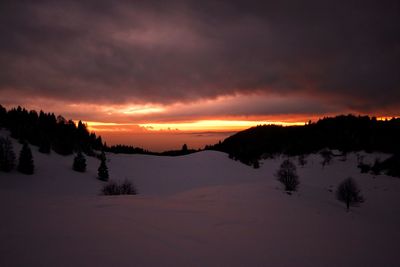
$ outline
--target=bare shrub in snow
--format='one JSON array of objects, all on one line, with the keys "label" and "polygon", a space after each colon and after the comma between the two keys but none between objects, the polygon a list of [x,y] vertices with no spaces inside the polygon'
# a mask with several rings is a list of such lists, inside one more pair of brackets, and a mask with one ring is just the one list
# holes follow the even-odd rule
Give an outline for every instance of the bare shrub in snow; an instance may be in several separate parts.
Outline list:
[{"label": "bare shrub in snow", "polygon": [[307,164],[307,160],[305,155],[303,154],[302,154],[298,156],[298,164],[303,167]]},{"label": "bare shrub in snow", "polygon": [[329,165],[331,163],[332,159],[332,152],[330,150],[326,149],[320,152],[320,153],[323,159],[322,164],[322,166]]},{"label": "bare shrub in snow", "polygon": [[120,193],[118,185],[114,182],[109,182],[109,183],[103,186],[102,190],[102,194],[105,195],[120,195]]},{"label": "bare shrub in snow", "polygon": [[126,180],[121,184],[119,184],[115,182],[109,182],[108,184],[103,186],[102,190],[102,194],[105,195],[133,195],[137,194],[136,190],[132,183],[131,182]]},{"label": "bare shrub in snow", "polygon": [[291,161],[287,159],[288,160],[284,160],[279,169],[276,175],[279,181],[285,186],[285,190],[288,191],[296,191],[297,188],[299,184],[299,181],[296,169],[296,167]]},{"label": "bare shrub in snow", "polygon": [[359,163],[357,167],[360,169],[361,173],[368,173],[370,171],[371,167],[369,164],[366,164],[362,162],[360,163]]},{"label": "bare shrub in snow", "polygon": [[252,164],[253,168],[257,169],[261,167],[260,166],[259,160],[255,159],[256,160],[253,160]]},{"label": "bare shrub in snow", "polygon": [[354,180],[350,177],[340,183],[337,189],[336,194],[337,199],[345,203],[348,211],[350,206],[356,206],[360,203],[364,202],[364,199],[360,193],[360,190]]},{"label": "bare shrub in snow", "polygon": [[374,163],[370,170],[372,173],[372,174],[376,175],[380,175],[381,173],[381,162],[379,158],[376,158]]},{"label": "bare shrub in snow", "polygon": [[137,193],[135,188],[131,182],[127,180],[125,180],[120,186],[121,195],[122,194],[126,194],[135,195]]}]

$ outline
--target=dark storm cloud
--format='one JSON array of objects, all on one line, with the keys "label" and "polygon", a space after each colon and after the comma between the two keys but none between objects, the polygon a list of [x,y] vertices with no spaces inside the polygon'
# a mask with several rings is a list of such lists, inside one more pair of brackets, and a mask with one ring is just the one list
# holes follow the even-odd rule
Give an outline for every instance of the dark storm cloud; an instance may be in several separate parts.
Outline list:
[{"label": "dark storm cloud", "polygon": [[311,95],[315,98],[334,101],[357,111],[371,111],[385,109],[395,109],[400,103],[400,5],[398,1],[259,1],[152,1],[10,1],[2,0],[0,6],[0,98],[34,96],[94,103],[122,103],[128,101],[162,103],[184,102],[238,93],[270,93],[286,95],[295,94]]}]

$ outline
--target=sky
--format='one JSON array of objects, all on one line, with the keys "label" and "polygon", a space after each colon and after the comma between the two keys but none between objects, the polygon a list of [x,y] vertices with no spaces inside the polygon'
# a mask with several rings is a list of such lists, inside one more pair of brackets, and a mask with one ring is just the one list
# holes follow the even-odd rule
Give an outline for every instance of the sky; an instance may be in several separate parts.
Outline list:
[{"label": "sky", "polygon": [[349,113],[391,117],[400,115],[400,1],[326,1],[322,0],[302,1],[233,1],[157,1],[91,0],[27,1],[1,0],[0,5],[0,104],[9,108],[19,105],[32,109],[60,114],[69,119],[82,120],[88,123],[90,129],[102,135],[110,143],[126,143],[154,150],[174,149],[186,142],[191,147],[201,147],[208,143],[214,143],[239,130],[259,124],[280,123],[285,125],[300,124],[326,116]]}]

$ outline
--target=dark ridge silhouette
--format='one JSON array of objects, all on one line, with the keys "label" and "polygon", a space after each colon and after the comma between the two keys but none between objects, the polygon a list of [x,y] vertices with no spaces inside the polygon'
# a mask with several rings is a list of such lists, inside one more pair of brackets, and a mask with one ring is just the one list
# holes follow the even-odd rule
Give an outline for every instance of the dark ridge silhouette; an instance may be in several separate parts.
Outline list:
[{"label": "dark ridge silhouette", "polygon": [[0,105],[0,128],[5,128],[9,130],[13,138],[23,141],[26,141],[30,144],[39,147],[39,151],[43,153],[49,153],[52,148],[57,154],[67,155],[71,154],[75,151],[81,151],[89,155],[94,155],[93,150],[101,150],[103,147],[101,136],[97,137],[95,133],[89,133],[85,124],[79,121],[77,126],[72,120],[67,120],[61,116],[56,117],[53,113],[45,113],[41,111],[38,113],[34,110],[29,111],[19,106],[8,111]]},{"label": "dark ridge silhouette", "polygon": [[195,153],[201,151],[199,148],[199,150],[191,149],[188,149],[184,150],[174,150],[166,151],[159,153],[157,153],[157,155],[164,156],[181,156],[190,154]]},{"label": "dark ridge silhouette", "polygon": [[143,154],[147,155],[166,156],[180,156],[189,154],[201,151],[202,150],[188,149],[186,144],[182,146],[182,150],[172,150],[161,152],[154,152],[143,149],[143,148],[126,145],[125,145],[117,144],[119,145],[105,146],[103,151],[118,154]]},{"label": "dark ridge silhouette", "polygon": [[290,156],[303,155],[320,152],[325,149],[334,149],[339,150],[345,153],[353,151],[357,151],[395,153],[400,152],[400,119],[395,119],[380,121],[373,117],[348,115],[342,115],[331,118],[324,118],[315,123],[309,123],[303,126],[292,126],[286,127],[275,125],[264,125],[251,128],[237,133],[225,139],[224,141],[212,146],[207,146],[206,149],[211,149],[228,153],[231,159],[239,160],[245,164],[252,165],[261,158],[265,158],[277,154],[285,154]]},{"label": "dark ridge silhouette", "polygon": [[152,152],[145,150],[141,148],[127,145],[117,144],[119,145],[105,146],[103,151],[110,152],[117,154],[152,154]]}]

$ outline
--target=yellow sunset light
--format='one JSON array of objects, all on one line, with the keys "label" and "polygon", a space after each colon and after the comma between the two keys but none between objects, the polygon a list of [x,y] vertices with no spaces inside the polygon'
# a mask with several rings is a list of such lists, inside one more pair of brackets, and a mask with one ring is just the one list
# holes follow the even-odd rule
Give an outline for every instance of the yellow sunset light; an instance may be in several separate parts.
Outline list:
[{"label": "yellow sunset light", "polygon": [[270,124],[274,124],[286,126],[300,125],[304,125],[304,122],[293,122],[271,121],[251,121],[229,120],[202,120],[198,121],[181,123],[151,123],[139,124],[139,126],[155,131],[168,130],[193,131],[236,131],[241,130],[255,126],[259,125]]}]

